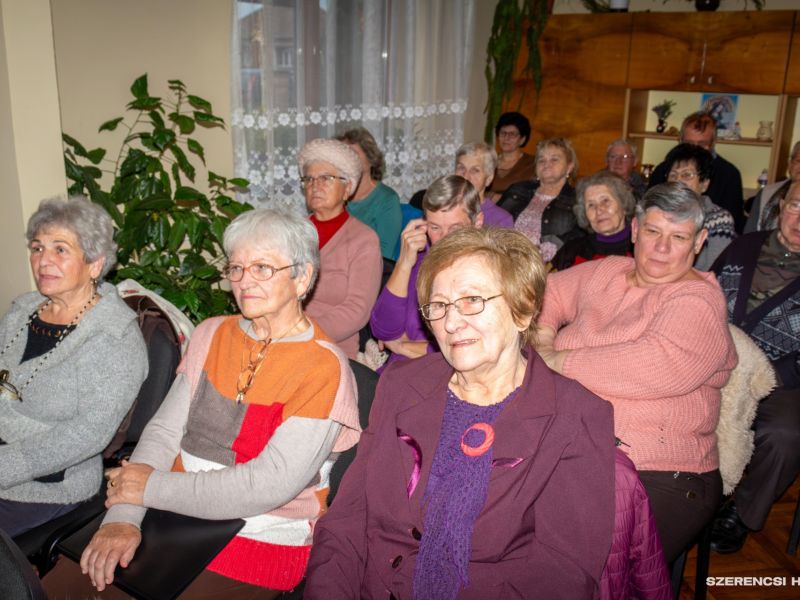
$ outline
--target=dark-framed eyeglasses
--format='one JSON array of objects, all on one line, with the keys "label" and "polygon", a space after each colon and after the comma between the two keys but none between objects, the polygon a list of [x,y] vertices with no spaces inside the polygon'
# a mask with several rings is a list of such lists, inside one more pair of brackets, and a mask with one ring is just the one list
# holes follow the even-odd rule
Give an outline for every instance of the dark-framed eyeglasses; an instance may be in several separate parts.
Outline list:
[{"label": "dark-framed eyeglasses", "polygon": [[324,174],[317,176],[308,176],[304,175],[299,178],[300,184],[303,190],[312,188],[315,182],[322,188],[328,188],[337,180],[344,182],[348,181],[345,177],[328,174]]},{"label": "dark-framed eyeglasses", "polygon": [[0,371],[0,396],[7,396],[12,400],[22,401],[22,396],[17,387],[10,382],[10,374],[8,370],[4,369]]},{"label": "dark-framed eyeglasses", "polygon": [[420,306],[420,311],[423,317],[429,321],[433,321],[441,319],[445,317],[450,307],[453,306],[463,316],[469,316],[481,313],[485,307],[485,303],[491,300],[502,296],[502,293],[486,298],[479,296],[467,296],[459,298],[450,303],[440,302],[431,302]]},{"label": "dark-framed eyeglasses", "polygon": [[272,278],[278,272],[298,265],[298,263],[291,264],[283,267],[275,267],[265,263],[256,262],[246,266],[235,264],[229,264],[224,267],[222,271],[222,276],[232,282],[238,282],[242,280],[246,270],[256,281],[266,281]]}]

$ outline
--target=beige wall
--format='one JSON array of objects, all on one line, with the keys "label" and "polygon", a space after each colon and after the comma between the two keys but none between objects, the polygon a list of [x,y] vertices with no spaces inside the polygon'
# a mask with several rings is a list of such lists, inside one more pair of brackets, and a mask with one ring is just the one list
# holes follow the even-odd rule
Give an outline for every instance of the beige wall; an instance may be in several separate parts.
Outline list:
[{"label": "beige wall", "polygon": [[[97,129],[102,122],[123,115],[125,105],[130,99],[129,85],[139,76],[147,72],[151,95],[166,96],[168,79],[181,79],[192,93],[210,101],[216,114],[230,122],[232,0],[52,0],[53,29],[63,130],[88,147],[100,146],[109,150],[109,157],[115,159],[124,131],[98,134]],[[208,167],[221,175],[233,176],[232,142],[229,130],[199,130],[195,136],[205,148]],[[197,183],[203,189],[204,180]]]},{"label": "beige wall", "polygon": [[65,194],[66,190],[60,136],[60,123],[53,48],[50,6],[47,0],[0,0],[0,242],[0,315],[6,311],[12,299],[21,293],[32,289],[33,284],[28,267],[24,233],[26,221],[42,198]]}]

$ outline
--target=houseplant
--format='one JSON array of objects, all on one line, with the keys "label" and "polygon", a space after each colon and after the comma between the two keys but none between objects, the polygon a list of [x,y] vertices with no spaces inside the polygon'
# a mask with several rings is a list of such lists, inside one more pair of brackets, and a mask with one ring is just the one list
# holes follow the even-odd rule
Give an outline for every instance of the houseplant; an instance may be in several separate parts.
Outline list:
[{"label": "houseplant", "polygon": [[[179,79],[168,81],[169,96],[165,99],[149,95],[147,74],[135,79],[130,89],[133,98],[126,106],[126,116],[105,121],[99,128],[101,132],[125,128],[127,134],[114,158],[108,158],[104,148],[87,149],[73,137],[64,134],[66,170],[70,195],[84,194],[105,208],[116,224],[115,239],[119,247],[117,268],[109,277],[114,283],[130,278],[153,290],[174,304],[196,323],[210,316],[235,311],[230,294],[221,289],[222,235],[231,218],[252,207],[236,200],[234,193],[247,187],[248,181],[240,178],[227,178],[205,170],[204,148],[193,135],[198,128],[224,128],[224,121],[213,113],[211,103],[190,93]],[[198,176],[197,161],[202,163],[210,191],[207,195],[192,186]],[[103,172],[110,174],[110,184],[104,184]]]}]

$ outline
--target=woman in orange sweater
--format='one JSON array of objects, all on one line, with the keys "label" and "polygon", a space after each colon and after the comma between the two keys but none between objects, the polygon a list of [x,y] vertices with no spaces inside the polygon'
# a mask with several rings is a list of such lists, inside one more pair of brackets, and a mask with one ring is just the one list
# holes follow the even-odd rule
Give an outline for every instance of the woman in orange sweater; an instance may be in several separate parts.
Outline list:
[{"label": "woman in orange sweater", "polygon": [[554,370],[574,379],[614,405],[616,435],[635,464],[648,491],[668,562],[674,560],[712,517],[722,496],[715,428],[719,417],[720,393],[738,359],[727,327],[724,297],[714,276],[691,268],[696,254],[702,249],[707,233],[703,226],[704,215],[699,197],[683,185],[668,183],[648,190],[631,225],[635,258],[615,256],[582,264],[549,277],[539,326],[537,350]]}]

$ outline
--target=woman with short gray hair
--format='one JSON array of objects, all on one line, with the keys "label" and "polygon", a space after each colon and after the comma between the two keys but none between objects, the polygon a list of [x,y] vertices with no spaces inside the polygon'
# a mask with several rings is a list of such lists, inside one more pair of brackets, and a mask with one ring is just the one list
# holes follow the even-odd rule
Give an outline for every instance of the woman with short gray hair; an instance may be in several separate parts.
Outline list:
[{"label": "woman with short gray hair", "polygon": [[99,206],[80,196],[68,200],[52,199],[43,201],[29,220],[26,234],[30,256],[30,264],[37,291],[18,296],[0,323],[0,527],[13,537],[66,513],[96,494],[102,483],[102,454],[136,397],[147,372],[147,353],[135,315],[120,298],[115,287],[101,280],[116,261],[112,222],[108,214]]},{"label": "woman with short gray hair", "polygon": [[239,215],[224,232],[224,246],[228,262],[223,271],[242,314],[208,319],[197,327],[174,383],[159,412],[146,427],[128,465],[108,471],[108,514],[82,556],[81,566],[99,592],[112,582],[117,563],[127,566],[142,540],[139,526],[148,507],[208,519],[244,518],[245,525],[187,590],[187,595],[208,589],[233,589],[270,599],[296,586],[305,574],[314,524],[326,505],[329,472],[339,453],[357,443],[359,430],[355,383],[345,355],[303,310],[302,301],[313,285],[319,264],[318,236],[313,225],[301,216],[259,208]]},{"label": "woman with short gray hair", "polygon": [[621,446],[635,464],[649,496],[668,563],[674,560],[713,517],[722,494],[715,429],[719,416],[721,392],[738,360],[726,322],[726,304],[715,275],[694,269],[692,265],[706,238],[700,197],[680,183],[668,183],[652,187],[644,196],[632,225],[634,257],[611,256],[581,264],[548,277],[543,311],[539,321],[537,349],[550,367],[571,378],[614,405],[615,430]]},{"label": "woman with short gray hair", "polygon": [[577,264],[611,255],[632,256],[632,249],[630,220],[634,213],[636,202],[630,187],[622,178],[605,171],[601,171],[579,181],[577,188],[577,201],[574,207],[574,212],[579,226],[589,233],[569,241],[558,251],[552,261],[553,268],[560,271]]}]

